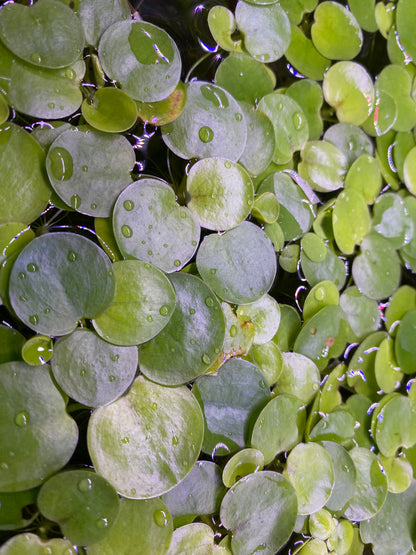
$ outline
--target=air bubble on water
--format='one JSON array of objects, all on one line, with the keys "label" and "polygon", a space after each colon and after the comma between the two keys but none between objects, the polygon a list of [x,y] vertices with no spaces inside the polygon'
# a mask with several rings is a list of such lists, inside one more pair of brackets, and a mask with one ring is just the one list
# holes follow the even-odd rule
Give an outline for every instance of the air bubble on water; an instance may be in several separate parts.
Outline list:
[{"label": "air bubble on water", "polygon": [[389,335],[391,335],[395,329],[400,323],[400,320],[396,320],[396,321],[392,323],[388,331]]},{"label": "air bubble on water", "polygon": [[373,352],[375,352],[379,350],[379,347],[375,346],[372,347],[363,351],[363,354],[367,355]]},{"label": "air bubble on water", "polygon": [[290,73],[295,77],[300,78],[300,79],[305,78],[305,75],[302,74],[295,69],[291,64],[287,64],[287,68]]},{"label": "air bubble on water", "polygon": [[397,143],[393,142],[394,143],[390,144],[387,150],[387,158],[390,169],[393,173],[397,173],[398,170],[394,164],[393,159],[393,149]]}]

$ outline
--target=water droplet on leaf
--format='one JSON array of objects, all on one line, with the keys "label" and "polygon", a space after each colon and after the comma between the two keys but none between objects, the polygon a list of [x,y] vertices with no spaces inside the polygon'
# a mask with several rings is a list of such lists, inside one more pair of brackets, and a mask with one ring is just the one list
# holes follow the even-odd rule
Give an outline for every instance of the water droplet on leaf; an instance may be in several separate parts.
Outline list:
[{"label": "water droplet on leaf", "polygon": [[134,202],[131,200],[125,200],[123,204],[123,206],[126,211],[130,211],[134,209]]},{"label": "water droplet on leaf", "polygon": [[28,412],[26,411],[21,411],[16,415],[15,420],[15,424],[19,427],[23,427],[27,425],[30,421],[30,416]]},{"label": "water droplet on leaf", "polygon": [[124,237],[128,238],[132,237],[133,233],[132,229],[127,225],[123,225],[121,228],[121,232]]},{"label": "water droplet on leaf", "polygon": [[200,128],[199,133],[199,137],[202,142],[207,143],[212,141],[214,137],[214,133],[212,129],[210,127],[204,126]]},{"label": "water droplet on leaf", "polygon": [[37,272],[39,269],[37,265],[33,263],[31,263],[26,266],[27,271],[28,271],[32,273],[35,272]]},{"label": "water droplet on leaf", "polygon": [[154,512],[153,518],[156,525],[162,528],[163,528],[167,525],[169,521],[166,513],[162,510],[158,510]]},{"label": "water droplet on leaf", "polygon": [[84,478],[78,482],[78,487],[79,491],[84,492],[86,492],[92,489],[93,485],[93,483],[91,479],[89,478]]}]

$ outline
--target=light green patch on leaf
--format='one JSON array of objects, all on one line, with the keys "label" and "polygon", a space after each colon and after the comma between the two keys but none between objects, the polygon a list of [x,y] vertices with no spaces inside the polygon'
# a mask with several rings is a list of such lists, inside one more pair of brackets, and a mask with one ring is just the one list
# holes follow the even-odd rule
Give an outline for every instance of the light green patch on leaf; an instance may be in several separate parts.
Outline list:
[{"label": "light green patch on leaf", "polygon": [[264,462],[264,457],[261,451],[252,448],[248,448],[240,451],[233,455],[228,461],[224,467],[222,477],[225,486],[228,488],[232,487],[239,479],[255,472],[263,470]]},{"label": "light green patch on leaf", "polygon": [[184,111],[187,96],[186,87],[182,81],[179,81],[178,85],[172,93],[164,99],[159,101],[148,103],[136,101],[136,104],[138,115],[143,121],[151,123],[153,125],[163,126],[172,122]]},{"label": "light green patch on leaf", "polygon": [[277,331],[280,323],[280,308],[276,300],[267,294],[250,304],[242,305],[237,307],[236,315],[240,320],[252,322],[254,326],[254,344],[262,344],[266,343],[272,339]]},{"label": "light green patch on leaf", "polygon": [[412,482],[413,478],[413,468],[409,461],[404,457],[386,457],[379,453],[378,457],[386,474],[388,483],[388,491],[396,494],[401,493],[408,489]]},{"label": "light green patch on leaf", "polygon": [[[353,189],[341,191],[335,202],[332,213],[332,225],[335,239],[341,252],[348,255],[353,254],[356,245],[360,244],[365,236],[369,233],[371,226],[371,218],[367,203],[362,193]],[[354,226],[351,225],[351,221],[354,221]]]},{"label": "light green patch on leaf", "polygon": [[209,10],[208,17],[208,23],[209,29],[214,39],[221,48],[229,52],[242,52],[242,40],[233,40],[232,35],[236,29],[236,21],[233,12],[224,6],[218,5],[213,7]]},{"label": "light green patch on leaf", "polygon": [[333,466],[335,479],[333,488],[330,496],[325,506],[332,512],[340,511],[351,498],[355,491],[356,475],[356,471],[354,463],[347,449],[338,443],[325,440],[320,442],[330,456]]},{"label": "light green patch on leaf", "polygon": [[404,67],[395,64],[391,64],[384,67],[378,75],[376,85],[378,90],[388,93],[395,100],[397,107],[397,117],[395,122],[391,127],[396,131],[401,131],[408,132],[413,128],[416,122],[416,104],[411,96],[412,84],[412,78]]},{"label": "light green patch on leaf", "polygon": [[306,36],[298,26],[291,24],[291,41],[285,53],[286,57],[292,66],[302,75],[308,78],[318,81],[322,80],[331,63],[330,59],[320,53],[311,39]]},{"label": "light green patch on leaf", "polygon": [[308,141],[301,152],[301,161],[298,166],[298,170],[301,176],[306,179],[314,190],[321,192],[331,192],[343,187],[343,183],[347,169],[347,158],[335,145],[326,140]]},{"label": "light green patch on leaf", "polygon": [[17,535],[9,539],[2,547],[2,555],[42,555],[46,553],[45,549],[52,555],[75,555],[77,553],[69,541],[59,538],[53,538],[48,540],[44,540],[34,533],[28,532]]},{"label": "light green patch on leaf", "polygon": [[350,326],[358,341],[361,341],[372,332],[376,331],[380,327],[381,319],[381,314],[376,300],[369,298],[360,292],[356,286],[349,286],[342,294],[340,298],[340,306],[344,311]]},{"label": "light green patch on leaf", "polygon": [[314,362],[304,355],[294,352],[283,352],[282,357],[283,361],[282,370],[273,391],[281,393],[292,395],[300,400],[306,405],[312,400],[319,390],[320,382],[320,373],[318,368]]},{"label": "light green patch on leaf", "polygon": [[345,180],[345,188],[346,192],[352,189],[362,194],[367,204],[373,204],[381,190],[382,182],[382,176],[377,159],[367,154],[361,154],[352,164],[347,173]]},{"label": "light green patch on leaf", "polygon": [[[135,103],[131,97],[123,91],[119,89],[111,87],[99,89],[94,93],[92,98],[86,98],[83,103],[81,108],[83,116],[87,123],[99,131],[114,133],[120,133],[129,129],[135,124],[137,117],[137,108]],[[117,105],[117,111],[113,110]]]},{"label": "light green patch on leaf", "polygon": [[305,300],[303,307],[303,317],[304,321],[307,321],[323,308],[329,305],[339,305],[339,292],[337,287],[332,281],[324,280],[324,281],[317,283],[309,292]]}]

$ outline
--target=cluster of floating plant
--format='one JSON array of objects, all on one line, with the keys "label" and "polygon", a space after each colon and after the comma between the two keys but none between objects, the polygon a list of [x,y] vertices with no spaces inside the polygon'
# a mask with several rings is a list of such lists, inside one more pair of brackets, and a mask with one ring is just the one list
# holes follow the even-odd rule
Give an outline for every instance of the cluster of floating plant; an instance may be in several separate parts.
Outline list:
[{"label": "cluster of floating plant", "polygon": [[[219,553],[241,555],[278,553],[357,555],[371,549],[377,555],[407,554],[413,551],[416,525],[416,341],[416,290],[412,276],[416,269],[416,5],[413,0],[382,1],[238,0],[232,10],[224,5],[196,6],[211,37],[198,42],[206,52],[191,69],[185,67],[186,56],[164,28],[143,19],[125,0],[40,0],[30,3],[7,1],[0,8],[0,517],[1,554],[140,554]],[[152,162],[152,145],[164,154]],[[212,76],[202,69],[208,60]]]}]

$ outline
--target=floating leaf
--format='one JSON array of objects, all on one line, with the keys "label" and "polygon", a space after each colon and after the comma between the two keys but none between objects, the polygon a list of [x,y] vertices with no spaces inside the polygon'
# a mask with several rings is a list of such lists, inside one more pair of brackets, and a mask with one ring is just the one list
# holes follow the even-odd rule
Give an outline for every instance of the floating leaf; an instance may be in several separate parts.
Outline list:
[{"label": "floating leaf", "polygon": [[[365,198],[359,191],[351,190],[340,192],[335,202],[332,214],[333,216],[333,228],[334,236],[340,251],[346,254],[352,254],[356,245],[361,243],[362,239],[369,233],[371,225],[371,219]],[[351,217],[354,221],[355,225],[351,227]]]},{"label": "floating leaf", "polygon": [[136,101],[136,104],[138,115],[144,122],[149,122],[153,125],[163,126],[168,124],[175,120],[183,111],[185,106],[187,93],[186,92],[186,86],[180,81],[175,89],[167,98],[155,102],[147,103]]},{"label": "floating leaf", "polygon": [[384,456],[389,457],[394,456],[400,447],[404,447],[411,448],[416,442],[416,403],[411,398],[400,395],[393,395],[382,407],[375,419],[375,440],[380,451]]},{"label": "floating leaf", "polygon": [[295,488],[298,499],[298,514],[311,514],[322,508],[326,503],[330,497],[335,481],[334,469],[330,455],[327,452],[321,445],[314,443],[300,443],[291,450],[287,459],[287,464],[285,473],[291,483]]},{"label": "floating leaf", "polygon": [[78,329],[71,334],[57,341],[55,345],[52,363],[52,372],[58,384],[70,397],[87,406],[95,407],[107,404],[118,398],[129,386],[132,382],[136,373],[138,361],[137,349],[133,347],[118,347],[104,341],[88,330]]},{"label": "floating leaf", "polygon": [[250,362],[238,359],[229,359],[219,370],[217,376],[200,376],[193,385],[193,391],[201,406],[204,415],[205,425],[204,439],[202,448],[205,453],[221,455],[231,453],[248,445],[251,429],[259,413],[270,398],[270,391],[263,374]]},{"label": "floating leaf", "polygon": [[323,140],[317,141],[308,141],[301,152],[302,161],[298,164],[298,170],[301,176],[306,179],[314,190],[322,192],[330,192],[338,189],[343,186],[343,182],[347,169],[347,160],[344,154],[334,145],[328,141]]},{"label": "floating leaf", "polygon": [[294,99],[301,107],[308,121],[309,133],[309,140],[318,140],[321,136],[323,129],[323,123],[320,111],[323,103],[323,97],[322,90],[318,83],[310,79],[302,79],[291,84],[287,89],[285,94]]},{"label": "floating leaf", "polygon": [[53,352],[53,342],[51,338],[45,335],[37,334],[26,341],[22,347],[22,359],[28,364],[33,366],[47,363],[52,358]]},{"label": "floating leaf", "polygon": [[[160,308],[160,314],[167,322],[162,330],[151,340],[145,343],[140,347],[139,356],[140,369],[149,379],[165,385],[175,385],[184,384],[202,374],[216,361],[224,341],[225,325],[223,313],[220,304],[210,288],[202,280],[195,276],[183,273],[176,273],[169,276],[176,292],[176,305],[171,313],[173,306],[165,304]],[[170,318],[164,316],[165,311],[168,306]]]},{"label": "floating leaf", "polygon": [[341,122],[333,125],[327,129],[324,134],[324,139],[334,144],[347,158],[347,169],[349,169],[355,160],[365,154],[373,156],[374,152],[374,146],[371,138],[364,132],[362,128],[351,123]]},{"label": "floating leaf", "polygon": [[304,321],[306,321],[316,314],[320,310],[326,306],[331,305],[339,305],[339,294],[338,289],[332,281],[325,280],[315,285],[309,292],[305,300],[303,307],[303,315]]},{"label": "floating leaf", "polygon": [[259,551],[267,555],[272,555],[281,549],[290,537],[295,525],[297,510],[297,502],[295,490],[286,478],[276,472],[268,471],[262,471],[250,475],[240,480],[228,491],[223,500],[220,513],[221,521],[227,529],[232,530],[231,545],[234,553],[251,553]]},{"label": "floating leaf", "polygon": [[382,507],[386,499],[387,491],[387,479],[375,454],[367,449],[360,447],[354,447],[349,453],[356,469],[356,486],[355,491],[343,511],[344,516],[350,520],[357,521],[363,521],[372,518]]},{"label": "floating leaf", "polygon": [[387,239],[395,249],[399,249],[409,242],[413,235],[413,225],[404,203],[400,196],[396,193],[385,193],[377,198],[374,204],[372,226],[375,231]]},{"label": "floating leaf", "polygon": [[[119,193],[128,186],[131,181],[130,172],[133,168],[135,160],[134,150],[126,138],[122,136],[106,134],[95,131],[68,130],[59,135],[52,144],[47,154],[46,165],[49,178],[55,190],[65,203],[82,213],[94,216],[107,217],[111,215],[111,211]],[[94,157],[90,154],[93,149]]]},{"label": "floating leaf", "polygon": [[146,342],[158,334],[168,323],[174,309],[176,297],[174,289],[166,275],[157,268],[139,260],[125,260],[113,263],[113,269],[116,285],[116,295],[105,311],[93,320],[94,328],[102,338],[114,344],[123,346],[134,345]]},{"label": "floating leaf", "polygon": [[[301,441],[303,431],[305,422],[305,413],[303,401],[291,395],[283,394],[279,394],[269,401],[260,413],[253,427],[251,438],[251,446],[259,450],[264,455],[264,464],[270,464],[277,455],[289,450]],[[275,422],[279,422],[278,427]]]},{"label": "floating leaf", "polygon": [[89,421],[87,438],[90,455],[97,472],[107,479],[119,493],[126,497],[140,499],[159,496],[171,489],[189,473],[197,458],[202,443],[203,429],[203,421],[201,411],[195,398],[186,387],[169,388],[155,384],[140,376],[135,381],[127,394],[109,405],[95,409]]},{"label": "floating leaf", "polygon": [[349,0],[349,8],[354,15],[362,29],[369,32],[376,32],[378,29],[376,21],[374,12],[375,4],[375,0]]},{"label": "floating leaf", "polygon": [[[27,527],[38,515],[38,510],[34,508],[39,487],[27,490],[24,490],[20,492],[0,493],[0,531],[7,530],[14,530]],[[31,514],[28,515],[26,509],[28,506],[34,509]]]},{"label": "floating leaf", "polygon": [[229,488],[233,486],[239,479],[253,473],[263,469],[264,463],[264,456],[260,450],[249,448],[248,449],[244,449],[238,452],[230,458],[224,467],[222,478],[225,486]]},{"label": "floating leaf", "polygon": [[43,555],[47,549],[51,555],[76,555],[77,553],[69,541],[59,538],[55,538],[48,540],[43,540],[35,534],[28,532],[30,533],[19,534],[9,539],[2,547],[2,555]]},{"label": "floating leaf", "polygon": [[325,506],[331,511],[340,511],[351,498],[355,491],[356,475],[356,471],[354,463],[347,449],[338,443],[331,441],[320,441],[321,444],[329,455],[333,465],[335,479],[333,488],[330,496]]},{"label": "floating leaf", "polygon": [[119,499],[115,490],[103,477],[88,470],[73,470],[56,474],[43,484],[38,494],[37,501],[40,512],[49,519],[57,522],[60,526],[63,534],[76,544],[83,545],[89,545],[101,540],[109,531],[114,524],[119,508]]},{"label": "floating leaf", "polygon": [[234,15],[229,9],[224,6],[214,6],[209,10],[208,17],[208,23],[209,29],[213,37],[220,47],[227,51],[232,52],[236,51],[240,52],[242,48],[242,40],[233,40],[232,35],[236,29],[236,23]]},{"label": "floating leaf", "polygon": [[331,280],[339,290],[344,286],[347,275],[347,271],[344,260],[338,256],[326,245],[327,252],[323,261],[315,262],[308,258],[303,250],[300,257],[302,271],[310,285],[313,286],[317,285],[321,281]]},{"label": "floating leaf", "polygon": [[282,370],[282,366],[283,362],[282,358],[282,354],[279,348],[274,341],[267,341],[269,342],[258,345],[253,345],[249,351],[246,359],[254,363],[262,371],[270,385],[274,385],[276,382]]},{"label": "floating leaf", "polygon": [[291,41],[285,53],[287,59],[302,75],[311,79],[322,80],[325,73],[331,64],[330,59],[320,53],[310,38],[306,37],[300,28],[293,24],[291,26]]},{"label": "floating leaf", "polygon": [[380,344],[387,336],[386,331],[377,331],[370,334],[362,341],[353,355],[348,366],[347,381],[349,386],[354,388],[356,392],[373,398],[378,390],[378,386],[375,377],[374,368],[376,353]]},{"label": "floating leaf", "polygon": [[25,341],[24,336],[20,332],[2,324],[0,324],[0,364],[2,363],[22,360],[21,353],[21,349]]},{"label": "floating leaf", "polygon": [[381,315],[377,301],[373,300],[362,294],[356,286],[350,286],[342,294],[340,298],[340,306],[344,311],[350,326],[359,341],[363,340],[368,334],[378,329],[381,322]]},{"label": "floating leaf", "polygon": [[198,270],[201,276],[220,298],[236,304],[246,304],[256,301],[266,293],[271,287],[276,275],[276,258],[273,246],[271,242],[260,228],[250,222],[244,221],[237,227],[221,235],[212,234],[205,237],[199,248],[196,261]]},{"label": "floating leaf", "polygon": [[403,375],[395,360],[394,351],[394,340],[390,337],[386,337],[380,344],[378,351],[376,352],[375,365],[375,378],[380,389],[386,393],[391,393],[399,386]]},{"label": "floating leaf", "polygon": [[283,362],[282,371],[278,379],[274,390],[283,393],[292,395],[301,400],[306,406],[313,398],[319,389],[320,381],[320,373],[318,368],[313,361],[303,355],[298,353],[284,352],[282,355]]},{"label": "floating leaf", "polygon": [[397,131],[401,131],[408,132],[413,128],[416,122],[416,104],[411,96],[412,84],[412,78],[405,68],[395,64],[391,64],[384,67],[377,78],[377,89],[389,94],[395,100],[397,108],[397,116],[392,128]]},{"label": "floating leaf", "polygon": [[411,27],[410,22],[416,13],[414,4],[408,0],[400,0],[397,7],[396,23],[400,41],[405,52],[410,59],[416,59],[416,45],[414,36],[411,31]]},{"label": "floating leaf", "polygon": [[408,285],[401,285],[394,293],[390,299],[389,305],[386,309],[385,314],[385,322],[386,328],[392,336],[395,336],[397,331],[397,326],[406,313],[411,310],[416,310],[416,289]]},{"label": "floating leaf", "polygon": [[47,205],[51,194],[50,186],[44,174],[44,153],[36,141],[22,128],[13,123],[5,123],[0,128],[0,196],[1,200],[0,217],[0,223],[17,222],[29,223],[38,217]]},{"label": "floating leaf", "polygon": [[85,37],[88,44],[93,45],[97,44],[103,32],[112,24],[123,19],[130,19],[131,14],[128,4],[126,0],[114,0],[110,3],[105,0],[79,0],[79,6],[77,11],[83,28]]},{"label": "floating leaf", "polygon": [[171,541],[173,525],[172,518],[166,505],[159,498],[142,500],[136,500],[120,497],[120,509],[115,523],[102,540],[88,547],[88,555],[109,555],[136,550],[139,544],[142,555],[153,555],[166,552]]},{"label": "floating leaf", "polygon": [[309,441],[321,441],[326,440],[336,442],[340,444],[349,445],[354,436],[355,419],[350,411],[340,407],[324,415],[313,427],[309,435]]},{"label": "floating leaf", "polygon": [[381,189],[382,182],[382,178],[378,162],[375,158],[369,155],[363,154],[354,160],[354,161],[349,169],[345,179],[345,186],[346,192],[352,189],[362,194],[367,204],[373,204],[375,201]]},{"label": "floating leaf", "polygon": [[258,300],[246,305],[238,306],[236,314],[243,321],[251,321],[254,326],[254,344],[262,344],[266,343],[272,339],[277,331],[280,323],[280,308],[276,300],[272,297],[268,295],[265,295]]},{"label": "floating leaf", "polygon": [[206,158],[193,165],[188,174],[186,183],[187,191],[189,196],[188,207],[196,216],[201,226],[205,228],[219,231],[234,228],[247,218],[254,200],[254,188],[250,177],[244,168],[238,164],[226,159],[218,158]]},{"label": "floating leaf", "polygon": [[379,453],[378,457],[387,476],[388,486],[388,491],[394,493],[402,493],[411,485],[413,478],[413,468],[409,461],[404,456],[394,457],[386,457]]},{"label": "floating leaf", "polygon": [[270,63],[277,60],[282,57],[290,43],[290,23],[286,14],[279,3],[264,5],[252,5],[241,0],[237,3],[235,14],[237,25],[244,38],[244,46],[253,58],[261,62],[265,62]]},{"label": "floating leaf", "polygon": [[172,539],[166,555],[178,555],[181,553],[189,553],[196,550],[195,548],[202,553],[213,553],[214,547],[214,533],[211,527],[203,523],[199,522],[185,525],[175,529],[172,535]]},{"label": "floating leaf", "polygon": [[2,492],[14,492],[32,488],[42,483],[46,478],[60,469],[68,462],[74,451],[78,440],[78,429],[75,421],[66,414],[63,397],[53,383],[47,368],[40,366],[30,366],[22,362],[9,362],[1,365],[0,378],[0,389],[3,402],[1,408],[1,421],[2,451],[0,466],[0,488]]},{"label": "floating leaf", "polygon": [[127,187],[120,195],[115,204],[113,212],[113,227],[116,240],[123,255],[129,258],[133,257],[151,263],[166,272],[172,272],[181,269],[192,257],[195,253],[200,236],[200,227],[193,214],[188,208],[178,205],[173,189],[164,181],[149,177],[138,180]]},{"label": "floating leaf", "polygon": [[186,87],[187,98],[183,112],[170,124],[163,126],[162,135],[165,144],[178,156],[184,159],[213,157],[220,156],[236,162],[244,151],[247,135],[246,123],[238,103],[229,92],[218,86],[202,81],[190,81]]},{"label": "floating leaf", "polygon": [[[0,36],[5,45],[18,57],[32,64],[48,68],[59,68],[68,66],[80,57],[84,46],[84,36],[82,27],[79,19],[72,10],[63,3],[57,0],[41,0],[35,4],[28,6],[13,3],[2,6],[0,13]],[[31,40],[22,40],[22,29],[24,29],[25,37]]]},{"label": "floating leaf", "polygon": [[181,59],[178,48],[170,36],[162,29],[150,23],[136,20],[122,20],[116,22],[106,29],[101,38],[98,48],[99,59],[106,74],[112,79],[119,82],[126,93],[130,95],[133,99],[145,102],[159,101],[169,96],[175,89],[179,81],[181,72]]},{"label": "floating leaf", "polygon": [[272,160],[273,155],[275,151],[275,145],[273,125],[268,117],[262,112],[255,109],[247,103],[240,101],[240,105],[242,109],[247,126],[247,139],[245,148],[239,161],[251,174],[257,175],[266,170]]},{"label": "floating leaf", "polygon": [[[130,96],[120,89],[108,87],[96,91],[91,99],[85,98],[81,108],[83,116],[87,123],[99,131],[115,133],[119,133],[127,130],[135,124],[137,117],[137,108],[135,103]],[[113,111],[115,106],[117,106],[117,112]]]}]

